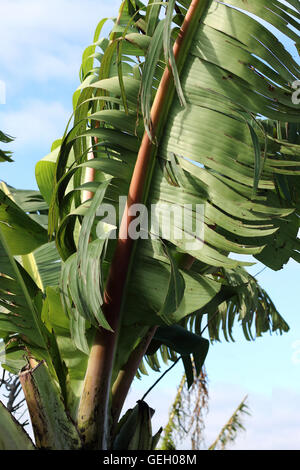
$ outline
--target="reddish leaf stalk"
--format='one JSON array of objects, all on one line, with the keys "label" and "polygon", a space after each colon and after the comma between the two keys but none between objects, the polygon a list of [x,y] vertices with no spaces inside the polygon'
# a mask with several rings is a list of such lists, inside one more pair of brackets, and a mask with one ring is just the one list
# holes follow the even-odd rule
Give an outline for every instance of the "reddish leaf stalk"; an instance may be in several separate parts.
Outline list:
[{"label": "reddish leaf stalk", "polygon": [[[97,331],[94,344],[91,350],[84,384],[84,388],[79,408],[78,419],[79,427],[85,439],[87,447],[91,448],[106,449],[109,441],[108,410],[112,371],[123,295],[134,241],[128,235],[129,227],[135,216],[129,216],[129,209],[133,204],[142,203],[148,174],[155,149],[154,144],[145,131],[139,151],[131,182],[126,206],[121,223],[117,245],[111,265],[105,292],[103,310],[114,332],[110,332],[101,328]],[[152,135],[158,138],[161,123],[166,111],[166,97],[170,97],[170,90],[174,90],[173,79],[171,69],[166,67],[157,92],[151,111]],[[196,11],[204,0],[193,0],[187,13],[181,29],[174,46],[175,61],[177,60],[184,39],[188,32]],[[133,378],[144,353],[144,351],[139,360],[135,360],[134,370],[130,375]],[[130,386],[131,381],[126,387]]]},{"label": "reddish leaf stalk", "polygon": [[113,429],[117,423],[126,398],[130,387],[133,380],[135,376],[142,359],[147,350],[150,343],[158,327],[155,326],[151,328],[131,354],[127,362],[120,372],[116,380],[113,385],[112,390],[112,423]]}]

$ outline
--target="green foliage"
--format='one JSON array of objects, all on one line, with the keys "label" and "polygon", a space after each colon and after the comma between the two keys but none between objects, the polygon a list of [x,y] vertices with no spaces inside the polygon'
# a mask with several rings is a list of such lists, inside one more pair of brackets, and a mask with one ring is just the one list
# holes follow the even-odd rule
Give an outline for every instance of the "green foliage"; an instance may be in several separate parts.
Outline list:
[{"label": "green foliage", "polygon": [[2,403],[0,401],[0,421],[2,429],[6,431],[1,433],[0,442],[0,450],[36,450],[31,440],[19,423],[15,420]]},{"label": "green foliage", "polygon": [[129,409],[120,421],[118,427],[114,441],[113,450],[133,450],[137,449],[154,450],[159,439],[162,428],[158,432],[158,433],[152,436],[152,432],[151,419],[155,411],[149,407],[145,401],[138,401],[136,406],[132,409]]},{"label": "green foliage", "polygon": [[[174,325],[167,327],[159,327],[156,332],[147,352],[149,354],[157,349],[163,344],[172,350],[180,354],[184,365],[188,387],[191,387],[194,381],[194,375],[199,376],[208,352],[209,346],[209,341],[203,338],[188,331],[184,328],[178,325]],[[190,357],[191,353],[193,356],[193,363]],[[154,346],[154,350],[150,351]]]},{"label": "green foliage", "polygon": [[[99,204],[108,203],[114,206],[118,221],[122,213],[118,199],[127,194],[143,136],[151,135],[152,148],[141,202],[149,208],[155,204],[162,213],[157,226],[151,229],[152,239],[136,240],[128,269],[112,375],[112,385],[122,373],[131,356],[150,328],[158,326],[156,335],[145,356],[147,362],[155,371],[160,369],[159,348],[163,361],[174,360],[181,354],[190,386],[192,382],[192,359],[199,374],[208,349],[208,341],[202,338],[204,318],[212,342],[220,339],[221,328],[226,340],[232,339],[233,324],[239,320],[248,341],[268,331],[285,332],[289,328],[265,292],[243,267],[250,264],[230,257],[230,253],[252,255],[272,269],[280,269],[292,258],[299,262],[299,173],[300,169],[299,106],[292,103],[292,83],[300,71],[299,65],[270,30],[260,22],[261,18],[296,43],[300,16],[293,8],[294,2],[282,12],[279,2],[230,0],[224,3],[206,0],[197,8],[176,60],[171,47],[178,35],[191,1],[147,2],[124,0],[108,38],[99,38],[106,19],[99,22],[92,44],[84,50],[80,72],[81,83],[73,97],[73,112],[62,138],[54,142],[50,154],[36,165],[36,177],[40,192],[20,191],[2,184],[0,200],[0,334],[6,345],[6,368],[15,371],[21,369],[29,358],[45,361],[67,409],[75,423],[91,347],[97,328],[111,329],[110,320],[103,313],[105,289],[117,242],[109,236],[112,227],[101,225],[106,236],[101,239],[96,235],[102,219],[96,214]],[[151,110],[165,68],[169,66],[174,78],[165,94],[155,130],[152,121]],[[190,205],[183,228],[173,221],[181,236],[180,240],[168,229],[169,207],[175,204],[181,208]],[[133,418],[145,432],[150,420],[150,410],[139,403],[123,423],[125,428]],[[147,445],[134,434],[127,446],[152,448],[156,440],[147,429]],[[197,219],[197,205],[204,206],[203,229],[193,234],[186,226],[194,227]],[[1,151],[0,160],[10,160],[10,153]],[[12,139],[0,132],[0,140],[8,144]],[[184,265],[187,257],[194,260],[189,270]],[[91,169],[95,172],[92,182],[86,176]],[[159,14],[166,7],[166,19]],[[87,191],[94,194],[92,199],[86,197]],[[143,362],[140,370],[146,372]]]},{"label": "green foliage", "polygon": [[[9,161],[11,162],[12,161],[11,157],[12,153],[11,151],[5,151],[1,149],[0,150],[0,162]],[[13,137],[10,136],[0,131],[0,142],[3,143],[9,143],[13,141],[14,140]]]}]

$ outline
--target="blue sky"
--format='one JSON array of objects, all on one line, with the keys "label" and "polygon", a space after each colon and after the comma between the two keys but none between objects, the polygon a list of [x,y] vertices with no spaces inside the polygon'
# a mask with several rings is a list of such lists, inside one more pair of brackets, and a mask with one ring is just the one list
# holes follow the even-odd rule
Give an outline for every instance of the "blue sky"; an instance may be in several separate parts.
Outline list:
[{"label": "blue sky", "polygon": [[[11,148],[14,152],[14,164],[1,164],[0,179],[16,187],[35,188],[34,169],[36,162],[48,153],[52,142],[62,136],[67,121],[72,111],[72,95],[79,84],[78,73],[83,50],[91,42],[96,25],[100,19],[116,15],[119,1],[87,0],[55,0],[51,2],[32,0],[0,0],[0,80],[6,84],[6,104],[0,105],[0,129],[17,137]],[[291,261],[282,271],[275,273],[267,269],[258,276],[260,283],[268,292],[279,310],[291,327],[291,331],[283,336],[266,335],[252,343],[246,341],[237,327],[235,344],[222,342],[211,346],[206,365],[209,378],[210,410],[207,420],[207,444],[211,442],[244,395],[248,394],[252,416],[244,421],[248,431],[240,436],[233,448],[250,448],[300,449],[300,388],[299,384],[300,362],[299,305],[299,266]],[[182,368],[179,364],[148,397],[149,404],[156,408],[154,428],[166,422],[168,410],[182,374]],[[128,398],[128,405],[132,405],[152,383],[156,378],[151,374],[142,381],[137,381]],[[260,270],[261,266],[258,262],[250,271],[254,274]]]}]

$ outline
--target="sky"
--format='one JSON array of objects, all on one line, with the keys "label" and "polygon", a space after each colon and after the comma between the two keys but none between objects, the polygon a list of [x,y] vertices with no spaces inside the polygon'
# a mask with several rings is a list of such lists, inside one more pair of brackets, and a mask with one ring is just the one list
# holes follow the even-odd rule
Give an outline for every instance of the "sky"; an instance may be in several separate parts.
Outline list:
[{"label": "sky", "polygon": [[[5,104],[0,104],[0,129],[16,137],[10,147],[14,154],[15,163],[0,163],[0,179],[19,188],[37,188],[34,178],[34,169],[36,162],[49,153],[52,142],[62,136],[68,119],[72,111],[72,95],[79,84],[79,69],[83,49],[90,44],[98,21],[102,18],[116,16],[119,1],[87,0],[54,0],[50,2],[43,0],[0,0],[0,102],[5,85],[6,97]],[[300,364],[299,301],[299,266],[293,261],[278,273],[267,269],[258,275],[259,282],[267,291],[278,309],[290,326],[290,332],[281,336],[267,334],[250,343],[245,340],[238,327],[235,331],[236,343],[223,342],[211,345],[206,364],[209,381],[210,402],[206,423],[206,440],[207,446],[213,441],[223,425],[246,394],[251,413],[244,421],[246,432],[240,434],[231,449],[300,449],[300,388],[299,384]],[[167,422],[168,412],[183,372],[182,365],[178,364],[147,397],[149,405],[156,409],[153,424],[154,430]],[[156,379],[158,374],[151,373],[141,381],[136,380],[127,400],[126,406],[133,406]],[[252,274],[261,271],[261,264],[250,269]],[[182,448],[188,444],[183,441]]]}]

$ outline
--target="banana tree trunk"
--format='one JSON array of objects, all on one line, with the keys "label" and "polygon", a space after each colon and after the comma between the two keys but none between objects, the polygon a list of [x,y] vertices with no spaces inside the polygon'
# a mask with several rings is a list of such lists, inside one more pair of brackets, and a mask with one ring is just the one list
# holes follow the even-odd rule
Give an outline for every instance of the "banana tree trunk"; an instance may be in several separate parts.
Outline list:
[{"label": "banana tree trunk", "polygon": [[20,373],[20,380],[26,400],[35,437],[36,444],[39,449],[60,450],[70,450],[81,449],[82,443],[78,431],[68,415],[65,409],[59,389],[49,372],[47,365],[42,361],[33,368],[30,368]]}]

